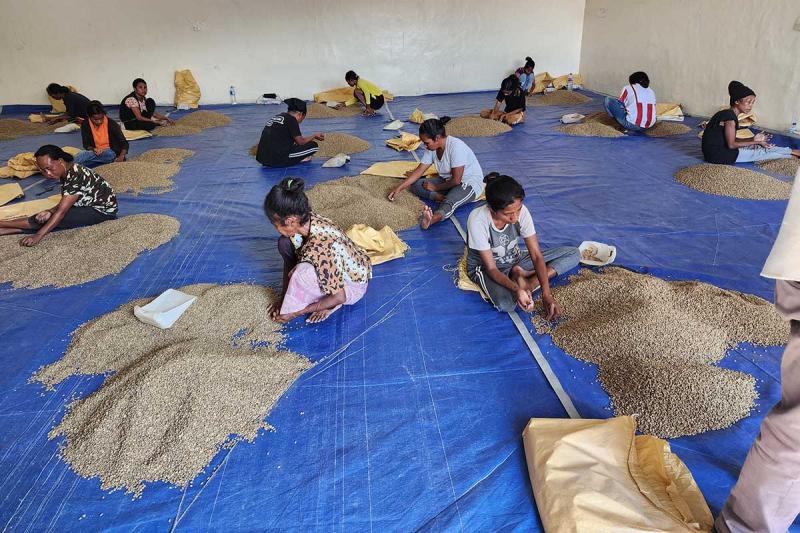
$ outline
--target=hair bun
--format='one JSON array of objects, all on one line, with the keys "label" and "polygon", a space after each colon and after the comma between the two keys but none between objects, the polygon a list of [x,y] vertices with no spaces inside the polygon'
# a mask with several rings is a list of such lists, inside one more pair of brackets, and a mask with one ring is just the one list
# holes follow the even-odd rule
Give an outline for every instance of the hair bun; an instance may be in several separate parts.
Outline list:
[{"label": "hair bun", "polygon": [[530,56],[526,56],[525,60],[528,62],[533,62],[532,58]]},{"label": "hair bun", "polygon": [[493,171],[486,175],[483,180],[484,183],[488,183],[500,177],[500,173]]},{"label": "hair bun", "polygon": [[293,177],[284,178],[279,184],[279,187],[283,190],[295,194],[302,192],[304,188],[304,182],[301,178]]},{"label": "hair bun", "polygon": [[444,116],[439,119],[442,125],[446,125],[451,119],[452,118],[448,116]]}]

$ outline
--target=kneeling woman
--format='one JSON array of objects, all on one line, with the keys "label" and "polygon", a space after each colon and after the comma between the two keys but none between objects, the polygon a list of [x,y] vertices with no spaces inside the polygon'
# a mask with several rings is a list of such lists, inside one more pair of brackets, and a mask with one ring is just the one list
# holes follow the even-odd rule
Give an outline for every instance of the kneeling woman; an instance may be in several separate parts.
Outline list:
[{"label": "kneeling woman", "polygon": [[713,115],[706,126],[702,138],[702,150],[705,160],[710,163],[721,164],[728,164],[752,162],[774,159],[787,159],[793,157],[800,157],[800,150],[795,150],[789,147],[779,147],[770,143],[771,135],[762,132],[755,135],[753,140],[744,141],[736,138],[736,131],[739,125],[738,115],[744,113],[750,113],[757,97],[753,90],[739,82],[734,80],[729,83],[728,90],[730,98],[730,108],[720,111]]},{"label": "kneeling woman", "polygon": [[67,229],[92,225],[116,218],[118,206],[116,197],[110,185],[101,177],[87,168],[73,162],[73,157],[57,146],[45,145],[35,153],[36,165],[46,178],[60,180],[62,200],[53,208],[27,218],[0,222],[0,235],[19,233],[35,233],[20,240],[20,246],[35,246],[50,232],[56,229]]},{"label": "kneeling woman", "polygon": [[129,144],[117,122],[108,118],[106,111],[100,101],[91,101],[87,109],[89,120],[82,123],[81,128],[82,142],[85,150],[77,154],[74,158],[75,163],[88,167],[92,167],[113,162],[121,162],[125,160],[129,148]]},{"label": "kneeling woman", "polygon": [[364,116],[373,116],[377,110],[384,106],[385,100],[381,89],[374,84],[358,76],[354,71],[351,70],[345,73],[345,80],[348,85],[354,88],[354,100],[357,100],[364,108]]},{"label": "kneeling woman", "polygon": [[262,165],[273,167],[287,167],[302,162],[308,162],[319,148],[315,140],[324,140],[324,135],[317,132],[308,137],[302,136],[299,125],[306,117],[307,107],[305,102],[296,98],[289,98],[284,101],[288,107],[287,112],[276,115],[267,122],[263,130],[257,147],[256,158]]},{"label": "kneeling woman", "polygon": [[[474,152],[460,139],[446,134],[445,125],[449,120],[448,116],[440,119],[428,119],[419,126],[419,137],[427,149],[418,166],[408,174],[407,178],[391,191],[388,197],[391,202],[404,190],[409,188],[419,197],[440,203],[435,213],[429,206],[425,207],[420,220],[420,228],[425,229],[453,215],[457,208],[478,198],[483,192],[483,172]],[[440,177],[424,179],[424,173],[433,164]]]},{"label": "kneeling woman", "polygon": [[174,124],[174,121],[163,115],[155,111],[156,105],[153,99],[147,97],[147,83],[142,78],[137,78],[132,82],[133,92],[129,93],[122,101],[119,108],[119,113],[120,119],[127,130],[141,130],[150,131],[161,125]]},{"label": "kneeling woman", "polygon": [[[496,96],[494,108],[483,110],[480,114],[481,117],[501,121],[512,126],[523,122],[526,108],[526,92],[521,88],[520,79],[513,74],[502,80],[501,87]],[[500,111],[500,105],[505,102],[505,108],[503,112]]]},{"label": "kneeling woman", "polygon": [[[573,269],[580,261],[580,251],[574,247],[562,247],[540,250],[531,214],[523,202],[525,192],[521,185],[511,177],[493,172],[486,176],[486,205],[474,209],[467,220],[468,239],[467,272],[471,280],[479,285],[499,311],[512,312],[516,305],[528,312],[533,310],[532,293],[540,288],[546,317],[549,321],[560,313],[559,307],[550,291],[549,279]],[[520,236],[524,239],[527,250],[521,251],[517,243]]]},{"label": "kneeling woman", "polygon": [[284,323],[304,314],[311,314],[306,322],[313,323],[322,322],[342,305],[352,305],[359,301],[366,292],[371,273],[371,264],[368,255],[352,242],[343,231],[334,225],[331,221],[312,212],[307,197],[303,191],[304,183],[300,178],[285,178],[273,187],[266,197],[264,204],[265,213],[281,236],[278,242],[278,249],[284,261],[282,297],[270,310],[270,316],[273,320]]}]

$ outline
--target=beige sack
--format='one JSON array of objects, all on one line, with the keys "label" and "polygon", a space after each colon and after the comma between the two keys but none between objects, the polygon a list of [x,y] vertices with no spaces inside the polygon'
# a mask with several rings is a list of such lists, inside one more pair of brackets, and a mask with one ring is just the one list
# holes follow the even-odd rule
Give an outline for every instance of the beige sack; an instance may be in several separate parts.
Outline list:
[{"label": "beige sack", "polygon": [[10,220],[28,217],[52,208],[59,204],[62,197],[61,195],[53,195],[43,199],[22,202],[0,207],[0,220]]},{"label": "beige sack", "polygon": [[201,96],[200,88],[190,70],[185,70],[175,71],[174,79],[175,89],[175,96],[174,101],[176,107],[186,106],[193,109],[199,108],[198,107]]},{"label": "beige sack", "polygon": [[21,198],[25,195],[20,185],[16,183],[12,183],[10,184],[0,185],[0,206],[4,205],[16,199]]},{"label": "beige sack", "polygon": [[793,187],[778,235],[761,273],[761,275],[768,278],[795,281],[800,281],[800,168],[794,180]]},{"label": "beige sack", "polygon": [[[568,79],[569,75],[563,75],[553,79],[551,83],[555,89],[560,89],[566,87],[568,83]],[[583,80],[582,76],[578,73],[573,73],[573,85],[583,85]]]},{"label": "beige sack", "polygon": [[571,532],[706,532],[712,529],[713,519],[704,498],[685,465],[672,453],[666,441],[650,436],[635,436],[635,420],[630,417],[618,417],[605,420],[565,419],[531,419],[523,433],[524,448],[535,499],[544,528],[548,533]]},{"label": "beige sack", "polygon": [[397,236],[395,232],[388,226],[384,226],[381,230],[377,230],[369,226],[362,224],[356,224],[346,231],[347,236],[357,245],[367,253],[373,266],[395,259],[404,257],[405,252],[409,249],[409,246]]}]

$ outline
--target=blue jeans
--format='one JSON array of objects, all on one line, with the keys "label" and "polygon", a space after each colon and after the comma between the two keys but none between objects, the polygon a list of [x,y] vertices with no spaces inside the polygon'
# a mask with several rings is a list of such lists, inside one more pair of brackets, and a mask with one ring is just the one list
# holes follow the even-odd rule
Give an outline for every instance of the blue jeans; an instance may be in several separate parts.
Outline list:
[{"label": "blue jeans", "polygon": [[609,97],[606,97],[604,101],[604,107],[607,113],[619,123],[625,129],[638,132],[643,131],[645,129],[627,121],[627,111],[623,103],[617,99]]},{"label": "blue jeans", "polygon": [[113,162],[117,156],[115,152],[110,149],[106,149],[98,155],[95,154],[93,150],[85,150],[80,152],[74,156],[74,162],[87,167],[95,167],[103,164],[107,164]]},{"label": "blue jeans", "polygon": [[789,147],[784,147],[774,146],[770,148],[765,148],[758,146],[752,146],[754,147],[743,148],[739,149],[739,153],[736,160],[736,163],[756,162],[761,161],[775,159],[787,159],[792,157],[792,149]]}]

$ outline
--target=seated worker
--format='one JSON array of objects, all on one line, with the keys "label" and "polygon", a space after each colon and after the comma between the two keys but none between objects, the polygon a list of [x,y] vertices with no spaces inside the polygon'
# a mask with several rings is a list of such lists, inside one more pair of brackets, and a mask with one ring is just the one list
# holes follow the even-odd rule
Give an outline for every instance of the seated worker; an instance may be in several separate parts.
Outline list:
[{"label": "seated worker", "polygon": [[626,130],[640,132],[655,125],[657,116],[656,109],[656,96],[653,90],[649,88],[650,82],[648,75],[644,72],[639,71],[629,75],[629,84],[624,87],[618,100],[607,96],[604,101],[604,106],[607,113],[613,118]]},{"label": "seated worker", "polygon": [[[354,88],[354,97],[364,108],[364,116],[372,116],[384,105],[385,101],[383,94],[380,88],[368,81],[359,77],[354,71],[350,70],[345,75],[345,79],[348,85]],[[342,108],[341,104],[336,108]]]},{"label": "seated worker", "polygon": [[300,178],[285,178],[271,189],[264,201],[264,212],[279,233],[278,249],[284,261],[282,295],[270,310],[270,318],[278,322],[284,323],[304,314],[311,314],[306,321],[310,323],[322,322],[343,305],[352,305],[359,301],[366,293],[371,273],[371,264],[368,255],[350,240],[344,232],[329,220],[314,213],[303,190],[304,184]]},{"label": "seated worker", "polygon": [[290,98],[283,101],[288,107],[287,112],[281,113],[275,116],[268,121],[263,129],[257,149],[256,158],[262,165],[273,167],[287,167],[298,163],[310,161],[313,155],[319,148],[315,140],[324,140],[324,134],[317,132],[307,137],[302,136],[299,124],[305,119],[307,108],[305,101],[295,98]]},{"label": "seated worker", "polygon": [[90,101],[87,97],[79,93],[73,92],[67,87],[56,83],[51,83],[46,87],[47,94],[52,98],[56,100],[63,100],[64,105],[66,110],[66,114],[46,120],[47,124],[54,124],[65,121],[79,123],[87,118],[87,108]]},{"label": "seated worker", "polygon": [[[510,125],[515,125],[523,122],[526,108],[526,93],[521,89],[520,80],[516,75],[513,74],[502,80],[501,87],[496,96],[494,108],[484,110],[479,114],[483,118],[487,118],[500,121]],[[500,105],[505,101],[505,108],[503,112],[499,111]]]},{"label": "seated worker", "polygon": [[140,78],[136,78],[132,83],[133,91],[124,97],[119,106],[119,117],[126,130],[140,130],[151,131],[157,127],[175,123],[171,119],[155,111],[156,105],[154,100],[146,97],[148,91],[146,81]]},{"label": "seated worker", "polygon": [[45,145],[35,152],[36,164],[46,178],[60,180],[62,198],[55,207],[27,218],[4,221],[0,221],[0,235],[20,233],[35,233],[20,240],[20,246],[35,246],[50,232],[56,229],[67,229],[97,224],[116,218],[118,209],[117,199],[110,185],[101,177],[89,169],[73,162],[73,157],[57,146]]},{"label": "seated worker", "polygon": [[109,118],[102,104],[98,101],[91,101],[88,107],[88,119],[81,126],[81,133],[84,150],[74,156],[74,163],[88,167],[92,167],[113,162],[121,162],[125,160],[129,148],[129,144],[117,122]]},{"label": "seated worker", "polygon": [[[467,273],[471,280],[479,285],[498,311],[512,312],[517,304],[523,310],[529,312],[533,310],[532,293],[540,288],[546,317],[549,321],[560,314],[560,309],[550,291],[549,279],[565,273],[579,265],[580,253],[577,247],[560,247],[541,251],[530,212],[523,203],[525,192],[521,185],[511,177],[493,172],[486,176],[486,205],[476,208],[470,213],[467,224]],[[526,250],[520,250],[517,240],[520,236],[524,239]]]},{"label": "seated worker", "polygon": [[787,159],[793,157],[800,157],[800,151],[789,147],[779,147],[770,143],[771,135],[760,132],[751,140],[740,140],[736,138],[736,131],[738,127],[738,115],[742,113],[750,113],[756,100],[756,96],[753,90],[739,82],[734,80],[729,83],[728,90],[730,98],[730,108],[719,111],[709,119],[704,131],[701,143],[704,158],[708,163],[723,164],[728,164],[752,162],[774,159]]},{"label": "seated worker", "polygon": [[[428,119],[420,125],[419,136],[426,150],[417,167],[409,173],[407,178],[389,193],[388,197],[391,202],[405,189],[411,188],[412,192],[421,198],[440,203],[435,213],[426,205],[420,219],[420,228],[425,229],[453,215],[457,208],[478,198],[483,193],[483,180],[481,167],[474,153],[466,143],[460,139],[446,134],[445,125],[450,119],[446,116],[439,119]],[[425,179],[423,174],[431,165],[435,166],[439,177]]]},{"label": "seated worker", "polygon": [[516,70],[515,75],[520,79],[520,87],[525,94],[530,95],[535,85],[535,78],[534,71],[535,63],[531,57],[525,57],[526,61],[524,65]]}]

